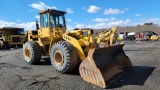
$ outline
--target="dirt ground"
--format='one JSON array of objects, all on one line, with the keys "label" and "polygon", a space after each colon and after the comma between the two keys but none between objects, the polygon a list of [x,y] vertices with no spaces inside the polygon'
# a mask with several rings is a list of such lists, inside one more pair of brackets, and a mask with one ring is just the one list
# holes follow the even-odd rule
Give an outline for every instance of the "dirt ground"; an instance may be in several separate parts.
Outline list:
[{"label": "dirt ground", "polygon": [[[60,74],[54,71],[49,61],[50,59],[47,57],[43,57],[40,65],[30,65],[25,62],[23,56],[22,51],[21,47],[20,49],[2,50],[0,50],[0,90],[106,90],[86,82],[81,78],[78,72],[78,71],[70,73],[71,74]],[[106,89],[111,90],[109,89],[118,90],[129,90],[127,89],[134,90],[160,90],[160,42],[156,41],[158,42],[142,42],[138,43],[132,42],[126,42],[124,49],[125,52],[129,57],[133,65],[133,70],[131,71],[119,80]]]}]

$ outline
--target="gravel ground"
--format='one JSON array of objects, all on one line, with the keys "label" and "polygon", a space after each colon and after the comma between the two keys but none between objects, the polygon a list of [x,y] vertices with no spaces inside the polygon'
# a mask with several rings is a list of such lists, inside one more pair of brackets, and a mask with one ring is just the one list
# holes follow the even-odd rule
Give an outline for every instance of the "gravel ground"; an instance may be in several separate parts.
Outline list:
[{"label": "gravel ground", "polygon": [[[52,90],[106,90],[88,83],[83,80],[82,79],[79,74],[78,71],[73,72],[69,74],[60,74],[54,71],[49,62],[49,58],[47,57],[43,57],[40,65],[30,65],[25,62],[22,53],[22,49],[14,49],[10,50],[0,50],[0,90]],[[137,43],[133,42],[126,42],[124,49],[125,52],[129,57],[133,65],[133,70],[131,71],[119,80],[106,89],[108,89],[108,90],[112,89],[117,90],[124,90],[128,89],[133,90],[160,90],[160,54],[159,56],[160,50],[160,42],[141,42]]]}]

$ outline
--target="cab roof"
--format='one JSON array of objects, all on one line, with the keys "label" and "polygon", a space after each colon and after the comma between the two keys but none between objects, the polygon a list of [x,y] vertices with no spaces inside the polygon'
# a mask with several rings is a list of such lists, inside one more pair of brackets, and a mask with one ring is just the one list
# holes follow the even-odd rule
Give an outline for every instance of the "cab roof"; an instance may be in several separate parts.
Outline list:
[{"label": "cab roof", "polygon": [[51,9],[46,9],[48,10],[43,10],[38,13],[40,14],[48,12],[52,13],[54,15],[60,15],[68,13],[64,11],[62,11]]},{"label": "cab roof", "polygon": [[24,28],[11,27],[2,27],[4,28],[0,28],[0,31],[7,30],[9,31],[14,30],[24,30]]}]

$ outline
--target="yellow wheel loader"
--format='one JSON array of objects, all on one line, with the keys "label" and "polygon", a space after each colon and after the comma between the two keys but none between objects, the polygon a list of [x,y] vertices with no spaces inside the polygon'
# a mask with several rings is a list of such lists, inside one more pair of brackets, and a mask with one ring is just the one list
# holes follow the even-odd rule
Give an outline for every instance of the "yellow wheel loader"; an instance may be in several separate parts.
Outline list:
[{"label": "yellow wheel loader", "polygon": [[119,42],[119,44],[124,44],[124,40],[123,42],[122,39],[119,37],[118,36],[116,33],[116,26],[114,26],[114,28],[113,26],[111,30],[107,30],[103,31],[97,35],[96,40],[96,41],[98,44],[103,43],[106,45],[103,47],[107,47],[112,46],[117,42]]},{"label": "yellow wheel loader", "polygon": [[40,62],[42,54],[50,56],[51,63],[54,69],[55,70],[60,73],[68,73],[70,72],[76,67],[78,59],[82,61],[79,67],[79,71],[81,76],[84,80],[88,82],[104,88],[105,88],[111,84],[117,78],[113,78],[116,76],[119,77],[119,74],[122,73],[121,75],[130,70],[132,65],[130,59],[126,55],[123,50],[123,44],[121,45],[117,45],[109,47],[101,48],[99,46],[94,40],[93,34],[93,30],[89,29],[83,30],[82,29],[70,31],[66,32],[66,24],[64,14],[65,16],[66,12],[57,10],[47,9],[49,10],[44,10],[39,12],[40,16],[40,29],[37,24],[37,30],[31,30],[26,33],[27,39],[27,40],[23,46],[23,54],[26,62],[30,64],[36,64]]}]

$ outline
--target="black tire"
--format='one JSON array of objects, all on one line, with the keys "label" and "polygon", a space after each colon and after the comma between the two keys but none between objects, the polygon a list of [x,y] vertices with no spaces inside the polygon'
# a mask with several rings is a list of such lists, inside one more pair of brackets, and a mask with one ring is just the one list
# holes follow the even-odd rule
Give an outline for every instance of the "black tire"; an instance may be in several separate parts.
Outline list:
[{"label": "black tire", "polygon": [[0,48],[2,48],[4,43],[2,42],[4,41],[0,40]]},{"label": "black tire", "polygon": [[[65,41],[61,41],[57,42],[52,46],[50,56],[52,65],[57,72],[62,73],[66,73],[70,72],[76,67],[78,59],[77,56],[77,52],[74,46],[69,43]],[[59,62],[61,62],[59,66],[57,63],[57,62],[61,61]],[[61,55],[60,58],[57,56],[58,54]]]},{"label": "black tire", "polygon": [[30,64],[36,64],[40,63],[41,57],[41,51],[40,47],[38,43],[33,41],[29,41],[25,43],[23,47],[23,54],[26,62]]},{"label": "black tire", "polygon": [[3,49],[9,49],[10,48],[8,42],[0,41],[4,44],[0,47]]}]

